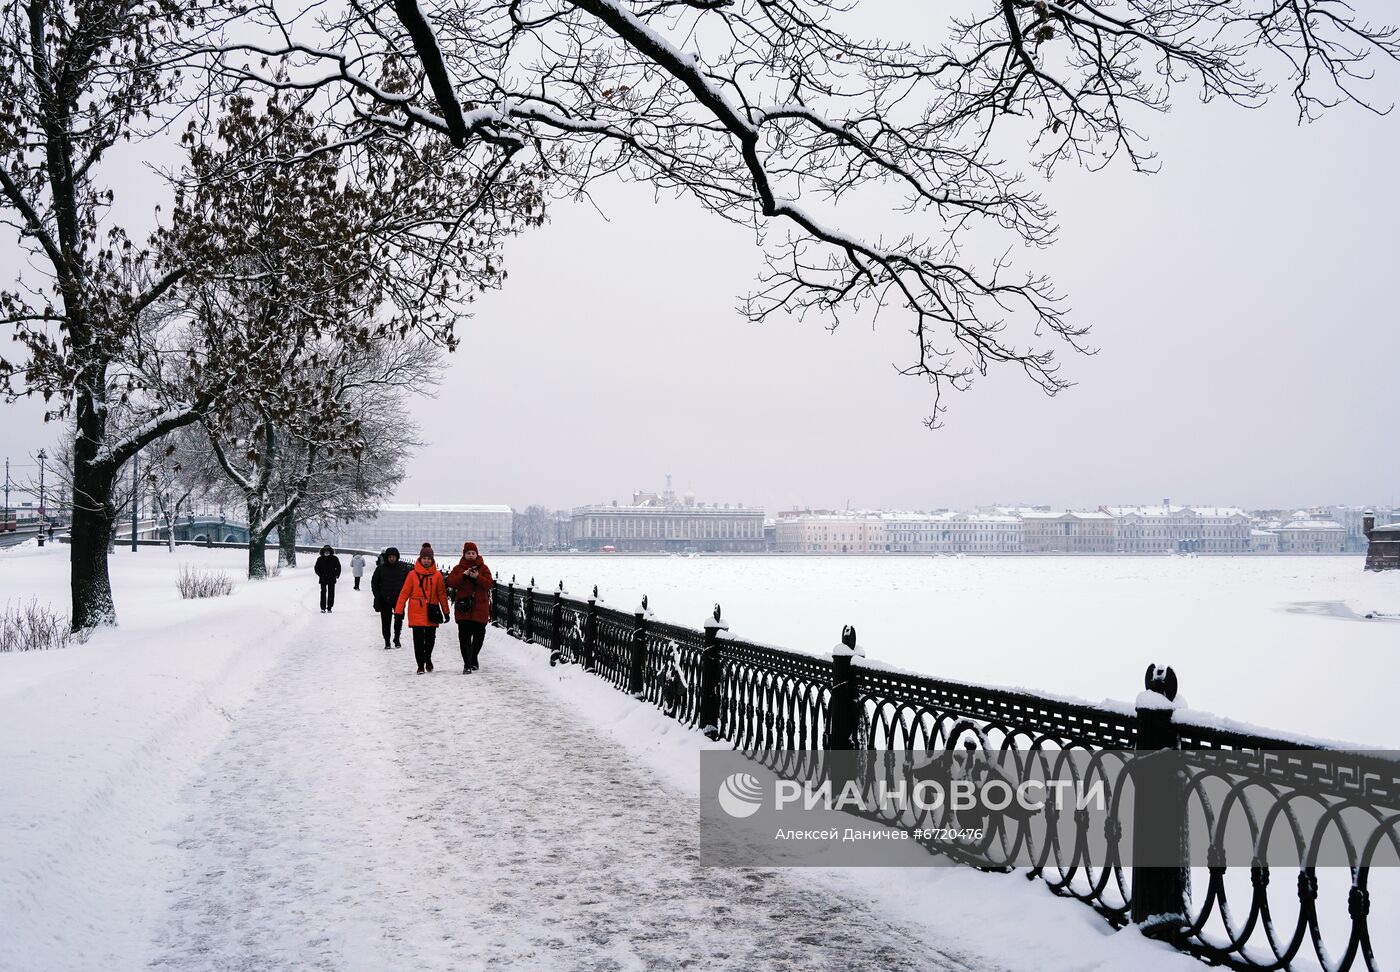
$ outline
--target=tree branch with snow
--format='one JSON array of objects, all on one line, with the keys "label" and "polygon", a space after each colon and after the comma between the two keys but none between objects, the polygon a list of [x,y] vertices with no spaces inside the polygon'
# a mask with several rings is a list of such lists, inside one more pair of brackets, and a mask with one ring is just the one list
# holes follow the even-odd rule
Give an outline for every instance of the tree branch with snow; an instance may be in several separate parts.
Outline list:
[{"label": "tree branch with snow", "polygon": [[[1203,96],[1252,107],[1267,98],[1270,75],[1286,77],[1304,118],[1341,101],[1359,101],[1371,62],[1400,58],[1396,29],[1369,23],[1339,0],[982,0],[973,16],[951,18],[943,37],[926,41],[865,39],[863,33],[898,35],[907,26],[873,3],[826,0],[658,0],[455,0],[433,4],[395,0],[320,18],[311,31],[293,4],[256,4],[263,22],[277,25],[265,42],[204,49],[228,76],[298,90],[334,90],[379,124],[437,131],[457,146],[484,145],[514,160],[534,156],[555,195],[582,193],[599,178],[615,174],[693,198],[718,217],[752,228],[765,249],[768,270],[742,307],[756,321],[780,312],[819,316],[829,327],[886,306],[906,314],[914,346],[899,371],[933,383],[936,421],[944,388],[961,389],[998,364],[1018,367],[1050,395],[1065,388],[1056,350],[1088,352],[1086,324],[1075,320],[1049,278],[1014,266],[1007,252],[1055,242],[1055,216],[1026,177],[996,153],[1009,135],[1032,145],[1025,165],[1048,173],[1066,160],[1096,169],[1118,158],[1147,171],[1155,161],[1138,124],[1169,107],[1173,88],[1191,84]],[[909,229],[887,239],[867,213],[877,208],[900,212]],[[391,86],[365,80],[389,64],[405,70]]]}]

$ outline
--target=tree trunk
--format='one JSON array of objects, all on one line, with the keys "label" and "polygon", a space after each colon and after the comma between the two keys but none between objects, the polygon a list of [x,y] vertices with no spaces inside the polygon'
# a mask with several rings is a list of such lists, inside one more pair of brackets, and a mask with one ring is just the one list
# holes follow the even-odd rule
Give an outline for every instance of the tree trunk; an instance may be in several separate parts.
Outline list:
[{"label": "tree trunk", "polygon": [[248,565],[248,579],[265,579],[267,575],[266,560],[265,560],[267,540],[269,529],[255,529],[253,525],[250,526],[248,549],[249,556]]},{"label": "tree trunk", "polygon": [[73,503],[70,548],[71,628],[78,631],[102,625],[115,625],[117,621],[108,565],[109,544],[115,527],[116,511],[113,501],[116,471],[115,467],[97,462],[98,445],[106,440],[105,370],[99,367],[95,373],[84,372],[77,383],[74,414],[76,434],[73,451]]},{"label": "tree trunk", "polygon": [[250,495],[246,497],[246,508],[249,534],[248,549],[249,554],[248,579],[262,579],[268,577],[265,558],[267,538],[273,524],[264,522],[264,506],[260,498]]},{"label": "tree trunk", "polygon": [[72,512],[70,567],[72,614],[71,625],[74,631],[117,623],[108,565],[109,543],[115,527],[116,513],[112,503],[113,479],[101,468],[75,455],[75,467],[73,471],[75,500]]},{"label": "tree trunk", "polygon": [[295,568],[297,564],[296,539],[296,507],[290,507],[278,522],[279,546],[278,565]]}]

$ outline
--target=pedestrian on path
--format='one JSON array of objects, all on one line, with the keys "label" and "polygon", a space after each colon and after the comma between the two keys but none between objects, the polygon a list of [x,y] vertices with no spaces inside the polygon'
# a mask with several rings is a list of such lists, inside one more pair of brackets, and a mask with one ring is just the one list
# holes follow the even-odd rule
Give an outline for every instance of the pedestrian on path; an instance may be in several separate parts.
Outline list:
[{"label": "pedestrian on path", "polygon": [[362,554],[357,552],[352,556],[351,563],[353,582],[353,589],[357,591],[360,590],[361,579],[365,569],[365,560]]},{"label": "pedestrian on path", "polygon": [[[379,557],[380,562],[371,576],[371,590],[374,601],[374,608],[380,615],[385,649],[402,647],[400,638],[404,620],[403,614],[396,611],[397,597],[412,570],[412,565],[403,562],[397,547],[389,547]],[[392,645],[390,640],[392,623]]]},{"label": "pedestrian on path", "polygon": [[419,674],[433,671],[431,656],[434,647],[437,627],[448,619],[450,608],[441,571],[437,568],[431,544],[425,542],[421,548],[420,555],[397,598],[396,613],[404,614],[406,609],[408,623],[411,628]]},{"label": "pedestrian on path", "polygon": [[490,618],[490,591],[494,584],[491,571],[480,556],[477,544],[468,540],[463,546],[462,558],[448,577],[447,585],[454,602],[460,649],[466,674],[479,669],[479,655],[484,639],[486,626]]},{"label": "pedestrian on path", "polygon": [[342,571],[342,564],[330,545],[324,545],[313,569],[320,582],[320,605],[322,613],[329,613],[333,610],[335,599],[335,585]]}]

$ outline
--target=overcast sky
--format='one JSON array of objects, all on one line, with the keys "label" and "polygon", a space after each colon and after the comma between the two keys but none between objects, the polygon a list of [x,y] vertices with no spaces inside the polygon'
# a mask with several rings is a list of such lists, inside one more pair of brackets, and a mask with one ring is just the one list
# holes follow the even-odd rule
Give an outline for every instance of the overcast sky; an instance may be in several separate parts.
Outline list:
[{"label": "overcast sky", "polygon": [[[1159,175],[1061,170],[1045,194],[1060,218],[1061,240],[1051,252],[1016,251],[1019,265],[1048,270],[1083,321],[1094,323],[1095,357],[1064,356],[1064,372],[1077,386],[1051,400],[1017,372],[995,373],[966,394],[947,397],[946,428],[930,433],[921,424],[933,405],[928,385],[893,374],[914,347],[899,314],[849,316],[835,333],[784,319],[753,326],[734,310],[760,265],[751,237],[679,201],[654,202],[648,186],[608,185],[596,197],[607,219],[588,204],[555,203],[550,224],[509,244],[507,288],[480,301],[437,398],[412,408],[427,443],[395,499],[402,502],[541,503],[555,508],[628,497],[633,489],[661,489],[667,473],[702,500],[767,506],[935,508],[999,502],[1080,506],[1160,502],[1282,507],[1329,503],[1400,503],[1400,449],[1395,448],[1400,340],[1394,304],[1400,198],[1393,176],[1400,143],[1400,113],[1381,118],[1350,106],[1300,129],[1286,100],[1254,112],[1184,100],[1167,116],[1142,121],[1164,163]],[[0,452],[19,461],[49,440],[33,405],[5,405]],[[1376,90],[1383,103],[1400,97],[1400,84]]]}]

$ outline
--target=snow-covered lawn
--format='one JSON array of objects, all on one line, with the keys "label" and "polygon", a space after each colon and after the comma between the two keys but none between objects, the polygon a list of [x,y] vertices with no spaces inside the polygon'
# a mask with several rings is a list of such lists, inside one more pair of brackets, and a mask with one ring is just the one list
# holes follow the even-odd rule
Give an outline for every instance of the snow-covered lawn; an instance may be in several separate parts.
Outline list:
[{"label": "snow-covered lawn", "polygon": [[[309,569],[238,588],[230,598],[182,603],[173,590],[177,563],[238,569],[238,553],[145,551],[116,556],[113,567],[122,626],[60,652],[0,656],[0,929],[0,969],[425,968],[701,968],[1195,969],[1197,964],[1128,930],[1115,934],[1083,906],[1053,898],[1037,882],[955,868],[836,872],[702,869],[696,862],[696,761],[702,738],[574,667],[550,669],[546,652],[490,632],[480,673],[463,677],[450,636],[439,643],[435,675],[414,676],[410,650],[383,652],[366,593],[342,584],[336,614],[319,616]],[[6,597],[35,595],[63,603],[66,547],[0,553],[0,586]]]},{"label": "snow-covered lawn", "polygon": [[[1093,700],[1134,700],[1148,663],[1171,664],[1179,675],[1182,695],[1193,708],[1276,730],[1377,746],[1400,747],[1400,714],[1393,701],[1400,678],[1400,573],[1365,572],[1361,556],[1273,557],[926,558],[912,557],[626,557],[604,556],[488,558],[498,575],[553,588],[561,578],[576,597],[598,584],[604,600],[630,611],[645,593],[656,617],[697,627],[718,601],[734,635],[815,654],[830,652],[845,624],[853,624],[870,659],[943,678],[1041,691]],[[1395,616],[1389,620],[1363,618],[1373,610]]]},{"label": "snow-covered lawn", "polygon": [[[121,627],[96,633],[87,644],[61,650],[0,654],[0,899],[0,969],[131,968],[141,964],[147,926],[166,907],[165,876],[180,866],[173,833],[191,779],[237,718],[237,712],[309,619],[288,578],[238,587],[230,598],[182,601],[174,589],[178,565],[226,570],[238,578],[246,554],[183,548],[175,555],[156,549],[118,553],[111,564]],[[38,599],[67,611],[67,547],[26,545],[0,552],[0,601]]]}]

